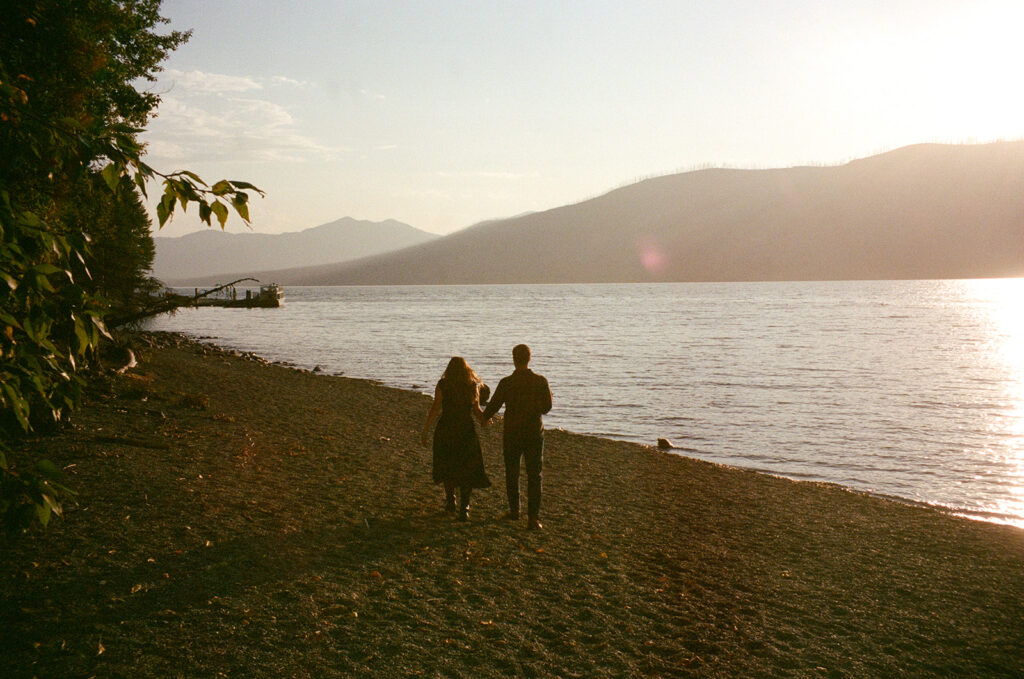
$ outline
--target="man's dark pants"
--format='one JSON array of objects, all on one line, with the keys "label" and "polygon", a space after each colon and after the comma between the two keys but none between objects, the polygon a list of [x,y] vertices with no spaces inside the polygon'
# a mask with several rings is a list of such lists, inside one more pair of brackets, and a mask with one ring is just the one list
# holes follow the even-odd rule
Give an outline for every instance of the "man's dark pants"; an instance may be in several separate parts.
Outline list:
[{"label": "man's dark pants", "polygon": [[510,512],[519,513],[519,482],[521,461],[525,461],[527,477],[527,493],[528,515],[532,517],[538,517],[541,500],[541,477],[544,439],[543,435],[533,438],[505,440],[503,447],[505,467],[506,487]]}]

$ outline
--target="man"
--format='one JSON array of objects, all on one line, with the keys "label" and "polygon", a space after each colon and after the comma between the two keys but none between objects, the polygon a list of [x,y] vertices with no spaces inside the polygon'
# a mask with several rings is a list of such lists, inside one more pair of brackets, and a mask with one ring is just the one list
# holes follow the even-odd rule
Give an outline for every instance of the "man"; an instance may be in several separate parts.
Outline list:
[{"label": "man", "polygon": [[504,418],[503,447],[509,511],[504,518],[519,519],[519,481],[520,463],[524,459],[527,473],[528,529],[543,529],[539,519],[543,442],[544,444],[542,416],[550,411],[553,402],[547,380],[528,368],[531,355],[529,347],[523,343],[513,348],[512,353],[515,371],[500,381],[481,417],[485,423],[504,405],[506,409]]}]

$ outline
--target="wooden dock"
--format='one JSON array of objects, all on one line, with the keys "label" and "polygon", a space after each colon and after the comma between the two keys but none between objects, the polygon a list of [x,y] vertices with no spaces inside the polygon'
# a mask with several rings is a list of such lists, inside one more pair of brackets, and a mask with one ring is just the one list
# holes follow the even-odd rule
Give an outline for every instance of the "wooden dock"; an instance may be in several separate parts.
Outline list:
[{"label": "wooden dock", "polygon": [[222,285],[206,291],[196,288],[193,296],[170,292],[166,293],[165,297],[179,302],[179,306],[239,308],[276,308],[282,306],[284,298],[283,288],[275,283],[261,285],[257,291],[250,288],[244,289],[244,295],[232,284]]}]

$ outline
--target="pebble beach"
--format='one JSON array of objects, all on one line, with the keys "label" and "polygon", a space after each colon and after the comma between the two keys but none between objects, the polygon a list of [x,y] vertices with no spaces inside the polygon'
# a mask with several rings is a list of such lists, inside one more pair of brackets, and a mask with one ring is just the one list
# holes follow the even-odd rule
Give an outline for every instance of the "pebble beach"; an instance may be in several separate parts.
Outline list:
[{"label": "pebble beach", "polygon": [[493,486],[474,495],[470,521],[461,524],[443,511],[442,490],[430,482],[430,451],[418,442],[430,398],[363,380],[316,374],[207,346],[169,333],[140,335],[137,367],[91,386],[84,406],[60,434],[25,442],[61,467],[78,496],[48,530],[3,543],[0,565],[0,677],[640,677],[1024,677],[1024,531],[858,493],[834,485],[794,481],[691,459],[646,446],[549,429],[546,438],[541,532],[506,520],[499,423],[482,431],[485,465]]}]

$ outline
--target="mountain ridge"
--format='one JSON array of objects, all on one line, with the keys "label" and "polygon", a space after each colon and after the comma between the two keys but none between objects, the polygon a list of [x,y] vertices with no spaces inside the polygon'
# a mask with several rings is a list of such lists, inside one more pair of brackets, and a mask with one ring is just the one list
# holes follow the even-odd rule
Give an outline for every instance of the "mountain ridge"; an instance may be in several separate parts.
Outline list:
[{"label": "mountain ridge", "polygon": [[880,279],[1024,276],[1024,140],[974,145],[918,144],[837,165],[763,169],[708,168],[647,179],[580,202],[506,219],[485,221],[449,235],[398,251],[341,263],[261,272],[261,276],[288,285],[553,283]]}]

